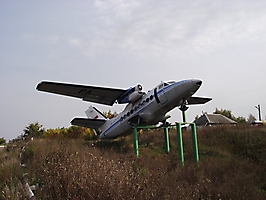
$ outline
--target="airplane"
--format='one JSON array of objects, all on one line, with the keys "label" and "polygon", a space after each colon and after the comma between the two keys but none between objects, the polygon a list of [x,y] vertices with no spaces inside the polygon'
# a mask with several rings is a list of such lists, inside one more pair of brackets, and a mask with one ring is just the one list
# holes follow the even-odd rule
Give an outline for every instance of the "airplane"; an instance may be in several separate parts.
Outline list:
[{"label": "airplane", "polygon": [[131,87],[127,89],[121,89],[104,87],[81,85],[65,83],[42,81],[37,85],[36,89],[40,91],[73,97],[83,99],[81,100],[111,106],[115,104],[127,104],[122,112],[115,117],[111,119],[106,118],[97,108],[90,106],[85,112],[88,118],[75,118],[70,122],[73,125],[85,127],[93,129],[95,134],[99,135],[100,141],[111,141],[119,136],[126,135],[131,133],[132,127],[136,126],[151,125],[156,125],[161,122],[165,124],[167,119],[171,116],[166,114],[176,107],[180,106],[180,110],[184,111],[188,109],[187,105],[200,104],[204,104],[212,100],[211,98],[191,96],[202,86],[202,81],[198,79],[188,79],[190,80],[172,81],[165,81],[160,83],[146,93],[142,91],[142,87],[139,83],[135,87]]}]

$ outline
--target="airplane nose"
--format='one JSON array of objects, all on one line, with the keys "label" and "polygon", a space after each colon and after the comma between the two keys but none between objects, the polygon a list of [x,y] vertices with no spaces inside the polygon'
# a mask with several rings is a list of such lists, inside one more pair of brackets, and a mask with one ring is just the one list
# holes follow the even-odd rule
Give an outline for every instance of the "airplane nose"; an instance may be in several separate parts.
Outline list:
[{"label": "airplane nose", "polygon": [[201,80],[193,79],[192,82],[199,87],[201,86],[202,82]]},{"label": "airplane nose", "polygon": [[196,85],[201,86],[202,82],[203,81],[198,81],[197,80]]}]

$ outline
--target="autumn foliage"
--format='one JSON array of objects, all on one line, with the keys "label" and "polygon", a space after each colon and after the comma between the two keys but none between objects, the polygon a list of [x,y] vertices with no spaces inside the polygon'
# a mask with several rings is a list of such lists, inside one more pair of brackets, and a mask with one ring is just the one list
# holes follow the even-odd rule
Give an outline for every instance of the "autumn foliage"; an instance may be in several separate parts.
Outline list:
[{"label": "autumn foliage", "polygon": [[97,139],[92,129],[81,127],[75,126],[71,126],[68,128],[63,128],[65,127],[52,129],[53,128],[48,129],[44,129],[42,125],[37,122],[38,123],[32,123],[26,127],[23,131],[25,133],[21,136],[24,138],[29,138],[33,137],[42,138],[68,138],[83,139],[88,140]]}]

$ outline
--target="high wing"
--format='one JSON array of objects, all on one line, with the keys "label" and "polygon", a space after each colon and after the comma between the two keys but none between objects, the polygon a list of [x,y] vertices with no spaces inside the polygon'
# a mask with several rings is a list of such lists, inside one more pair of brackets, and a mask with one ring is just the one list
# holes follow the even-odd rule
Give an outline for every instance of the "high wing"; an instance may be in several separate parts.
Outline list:
[{"label": "high wing", "polygon": [[212,100],[212,98],[200,97],[191,97],[186,101],[188,101],[188,105],[199,104],[204,104]]},{"label": "high wing", "polygon": [[94,129],[98,129],[101,126],[107,121],[103,119],[96,119],[80,118],[74,118],[71,122],[72,125],[80,126]]},{"label": "high wing", "polygon": [[102,87],[90,86],[73,84],[63,83],[51,82],[43,81],[37,85],[36,89],[40,91],[48,92],[73,97],[80,98],[84,101],[88,101],[112,106],[119,97],[124,94],[127,90],[121,89],[110,88]]}]

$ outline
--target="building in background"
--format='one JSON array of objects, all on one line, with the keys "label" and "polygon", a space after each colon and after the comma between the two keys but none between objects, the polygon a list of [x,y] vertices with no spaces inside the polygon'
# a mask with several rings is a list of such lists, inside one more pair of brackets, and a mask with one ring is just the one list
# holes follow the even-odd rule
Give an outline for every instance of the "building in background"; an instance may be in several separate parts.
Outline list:
[{"label": "building in background", "polygon": [[195,126],[207,126],[224,125],[236,125],[237,123],[236,121],[232,120],[227,117],[220,114],[204,114],[201,116],[193,122],[197,125]]}]

